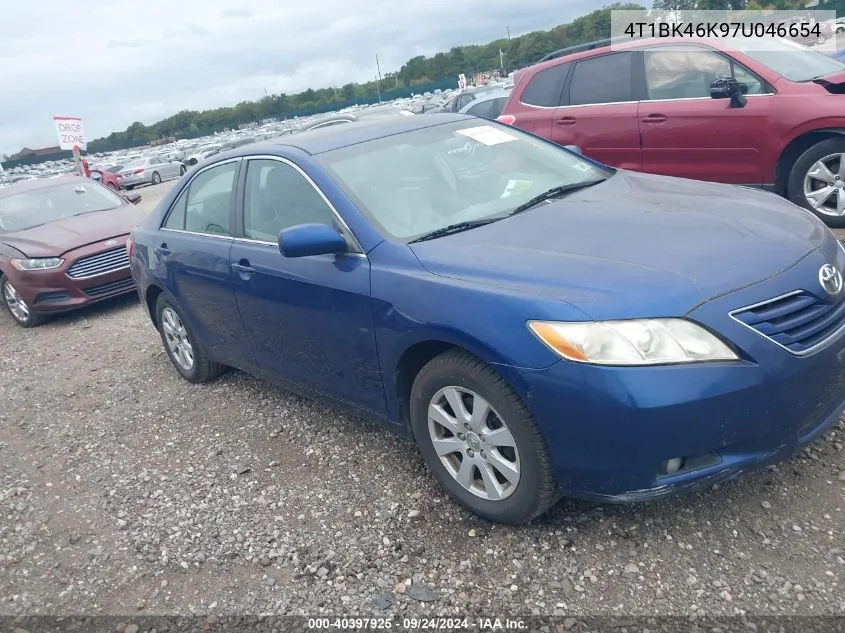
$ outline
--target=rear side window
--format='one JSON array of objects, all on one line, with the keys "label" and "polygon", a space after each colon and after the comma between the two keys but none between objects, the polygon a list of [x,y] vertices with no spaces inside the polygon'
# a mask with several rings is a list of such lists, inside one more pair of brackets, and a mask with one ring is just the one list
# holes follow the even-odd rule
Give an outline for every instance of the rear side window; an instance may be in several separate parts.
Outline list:
[{"label": "rear side window", "polygon": [[634,100],[632,93],[632,65],[633,55],[627,52],[610,54],[578,61],[575,67],[570,84],[569,105],[599,104],[630,101]]},{"label": "rear side window", "polygon": [[544,107],[557,107],[560,103],[560,98],[563,84],[572,64],[568,63],[562,63],[538,72],[530,79],[522,94],[520,100],[522,104]]},{"label": "rear side window", "polygon": [[500,114],[508,97],[500,97],[498,98],[485,100],[473,105],[466,110],[466,114],[489,119],[496,119]]}]

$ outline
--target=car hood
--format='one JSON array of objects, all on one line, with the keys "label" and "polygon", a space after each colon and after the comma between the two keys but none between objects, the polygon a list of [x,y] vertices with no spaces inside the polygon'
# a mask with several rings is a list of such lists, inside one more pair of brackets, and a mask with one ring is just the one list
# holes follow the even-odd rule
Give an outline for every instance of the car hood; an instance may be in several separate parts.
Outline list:
[{"label": "car hood", "polygon": [[486,284],[565,301],[595,319],[681,316],[708,299],[761,281],[788,269],[831,237],[829,230],[812,215],[776,195],[753,189],[621,171],[603,183],[504,220],[456,234],[409,245],[424,267],[433,274]]},{"label": "car hood", "polygon": [[116,209],[79,215],[52,222],[25,230],[0,234],[0,241],[16,249],[28,257],[57,257],[77,248],[118,236],[126,235],[144,219],[145,215],[139,208],[130,205],[126,205]]}]

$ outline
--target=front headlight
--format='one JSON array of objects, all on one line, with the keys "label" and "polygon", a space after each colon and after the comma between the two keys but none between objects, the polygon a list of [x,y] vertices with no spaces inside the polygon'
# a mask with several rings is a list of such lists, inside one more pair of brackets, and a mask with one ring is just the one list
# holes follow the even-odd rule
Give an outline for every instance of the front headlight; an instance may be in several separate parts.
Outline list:
[{"label": "front headlight", "polygon": [[12,259],[11,262],[16,269],[23,271],[28,271],[52,269],[60,267],[64,260],[60,258],[37,258],[33,259]]},{"label": "front headlight", "polygon": [[647,365],[729,360],[737,360],[738,356],[723,342],[703,328],[688,320],[673,318],[661,318],[594,322],[563,322],[529,321],[527,326],[546,345],[566,359],[584,363],[610,365]]}]

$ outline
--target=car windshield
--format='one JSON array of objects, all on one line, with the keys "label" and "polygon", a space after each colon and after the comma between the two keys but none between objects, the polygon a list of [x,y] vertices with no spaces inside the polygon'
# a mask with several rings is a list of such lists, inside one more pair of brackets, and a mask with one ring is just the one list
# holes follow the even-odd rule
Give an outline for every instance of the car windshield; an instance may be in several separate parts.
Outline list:
[{"label": "car windshield", "polygon": [[9,232],[26,230],[44,224],[82,214],[115,209],[123,205],[122,199],[100,185],[80,183],[68,183],[30,190],[6,197],[0,197],[0,232]]},{"label": "car windshield", "polygon": [[555,187],[587,183],[605,179],[614,173],[612,169],[600,167],[551,143],[537,139],[516,129],[492,122],[480,126],[478,120],[446,123],[353,145],[321,154],[315,157],[333,176],[369,219],[389,237],[406,242],[454,224],[502,218],[531,199]]},{"label": "car windshield", "polygon": [[795,42],[779,38],[773,38],[763,47],[757,39],[734,38],[728,41],[731,46],[790,81],[799,82],[804,82],[823,77],[845,70],[845,63]]}]

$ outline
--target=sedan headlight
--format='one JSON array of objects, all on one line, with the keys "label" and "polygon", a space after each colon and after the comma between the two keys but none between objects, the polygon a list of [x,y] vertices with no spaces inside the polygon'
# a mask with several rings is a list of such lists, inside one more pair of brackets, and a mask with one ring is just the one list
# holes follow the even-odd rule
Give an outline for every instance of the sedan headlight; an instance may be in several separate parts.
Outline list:
[{"label": "sedan headlight", "polygon": [[33,259],[12,259],[11,262],[16,269],[23,271],[28,271],[54,269],[60,267],[64,260],[60,258],[37,258]]},{"label": "sedan headlight", "polygon": [[737,360],[738,356],[723,342],[705,329],[688,320],[672,318],[621,320],[597,322],[563,322],[529,321],[527,326],[546,345],[566,359],[578,362],[607,365],[648,365],[730,360]]}]

